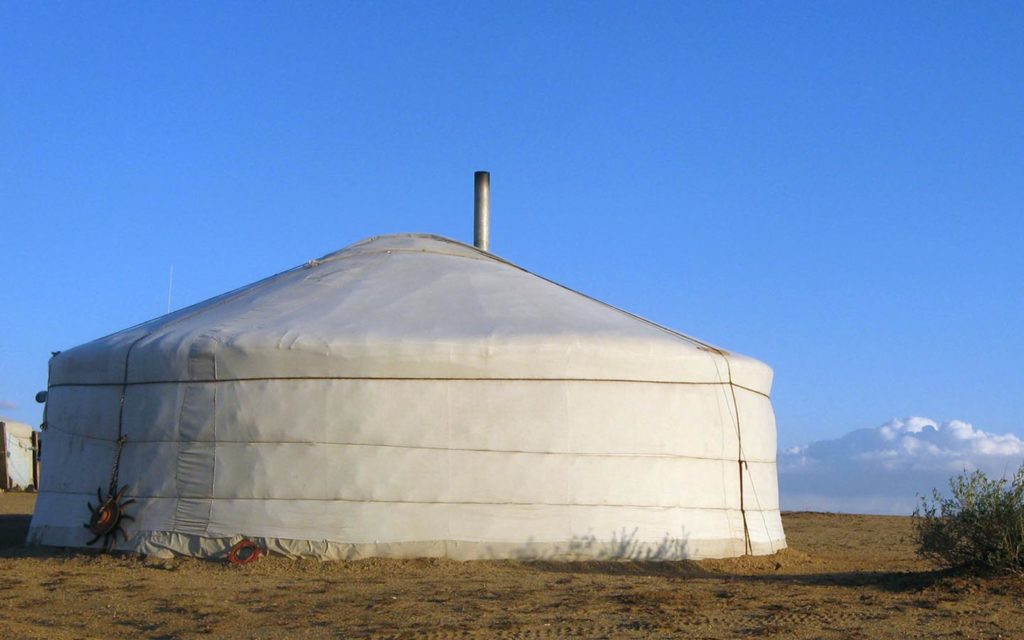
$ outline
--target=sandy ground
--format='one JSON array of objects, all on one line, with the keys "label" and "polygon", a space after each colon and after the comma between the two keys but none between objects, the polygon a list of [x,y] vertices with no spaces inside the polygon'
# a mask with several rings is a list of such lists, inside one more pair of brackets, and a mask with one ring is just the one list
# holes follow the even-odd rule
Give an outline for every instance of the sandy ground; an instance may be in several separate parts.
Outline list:
[{"label": "sandy ground", "polygon": [[189,559],[157,560],[21,547],[35,497],[30,494],[0,494],[0,638],[365,638],[670,638],[1024,638],[1023,583],[1020,579],[961,577],[937,571],[914,556],[910,518],[791,513],[783,517],[790,548],[773,556],[712,561],[660,563],[381,560],[329,563],[268,558],[242,568]]}]

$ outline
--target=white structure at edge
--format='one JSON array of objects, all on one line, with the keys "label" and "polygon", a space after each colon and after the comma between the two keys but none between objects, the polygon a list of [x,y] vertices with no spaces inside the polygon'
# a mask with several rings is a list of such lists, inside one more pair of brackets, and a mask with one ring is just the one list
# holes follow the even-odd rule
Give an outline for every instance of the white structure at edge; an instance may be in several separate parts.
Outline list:
[{"label": "white structure at edge", "polygon": [[453,558],[698,558],[770,553],[786,546],[778,505],[775,422],[769,395],[773,371],[759,361],[719,350],[549,281],[473,247],[433,235],[396,235],[373,238],[241,289],[61,353],[51,360],[41,489],[28,540],[41,545],[83,546],[89,538],[87,503],[109,484],[119,432],[126,437],[118,475],[136,504],[129,506],[128,541],[118,540],[117,549],[221,558],[243,536],[286,555],[331,558],[443,556]]},{"label": "white structure at edge", "polygon": [[12,488],[25,489],[29,487],[34,487],[33,470],[35,459],[33,448],[33,430],[29,425],[11,420],[0,416],[0,437],[3,441],[0,445],[0,451],[5,459],[0,468],[6,472],[6,477],[0,477],[0,489]]}]

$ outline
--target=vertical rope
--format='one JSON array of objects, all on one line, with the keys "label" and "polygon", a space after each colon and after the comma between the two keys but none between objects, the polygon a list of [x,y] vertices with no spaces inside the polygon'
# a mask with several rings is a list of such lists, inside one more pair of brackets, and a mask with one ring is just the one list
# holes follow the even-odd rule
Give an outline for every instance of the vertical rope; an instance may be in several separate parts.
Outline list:
[{"label": "vertical rope", "polygon": [[[708,345],[700,345],[698,348],[717,354],[724,360],[727,370],[728,385],[732,402],[732,411],[734,415],[737,440],[737,461],[741,518],[743,527],[744,555],[752,555],[752,545],[746,511],[745,486],[743,475],[744,466],[747,466],[743,451],[741,421],[736,393],[731,370],[731,364],[728,357],[728,353],[721,349]],[[722,379],[719,372],[719,379]],[[718,367],[716,362],[716,372]]]},{"label": "vertical rope", "polygon": [[[714,349],[726,361],[730,389],[736,423],[738,447],[738,460],[740,488],[740,508],[744,529],[745,553],[752,555],[752,542],[750,538],[745,506],[745,495],[743,477],[743,471],[745,467],[749,475],[749,466],[743,449],[741,423],[735,386],[732,378],[731,365],[727,353],[719,349]],[[751,489],[757,510],[761,517],[766,538],[771,552],[775,552],[774,545],[757,492],[757,487],[751,482]]]},{"label": "vertical rope", "polygon": [[129,364],[130,355],[135,346],[142,340],[150,335],[150,333],[144,333],[131,343],[127,350],[124,363],[122,384],[120,397],[118,421],[118,437],[119,441],[124,436],[123,431],[123,419],[126,401],[126,395],[128,382]]},{"label": "vertical rope", "polygon": [[743,451],[741,422],[735,388],[731,371],[731,364],[726,354],[720,350],[717,350],[726,362],[729,384],[735,415],[737,439],[738,444],[737,459],[739,478],[740,508],[744,532],[745,555],[752,555],[752,545],[745,506],[745,496],[743,476],[743,470],[746,465]]},{"label": "vertical rope", "polygon": [[117,447],[113,464],[108,494],[111,496],[115,496],[119,493],[118,489],[119,479],[119,467],[121,456],[123,446],[127,439],[123,434],[117,439]]},{"label": "vertical rope", "polygon": [[132,350],[139,342],[150,334],[144,333],[131,343],[126,352],[120,398],[117,429],[118,437],[116,441],[116,450],[112,470],[109,488],[109,495],[114,496],[118,495],[119,468],[123,447],[127,439],[123,432],[123,420],[126,402],[126,396],[128,381],[129,361]]}]

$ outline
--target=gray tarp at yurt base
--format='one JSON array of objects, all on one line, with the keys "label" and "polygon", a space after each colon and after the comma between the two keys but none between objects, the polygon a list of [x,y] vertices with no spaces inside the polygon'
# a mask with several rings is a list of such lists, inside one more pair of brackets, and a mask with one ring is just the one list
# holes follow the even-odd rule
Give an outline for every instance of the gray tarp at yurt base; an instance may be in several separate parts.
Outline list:
[{"label": "gray tarp at yurt base", "polygon": [[34,477],[35,449],[33,439],[33,430],[29,425],[5,418],[0,416],[0,455],[4,456],[0,464],[0,470],[4,475],[0,480],[0,489],[26,489],[35,485]]},{"label": "gray tarp at yurt base", "polygon": [[88,503],[110,482],[119,436],[125,436],[118,474],[134,502],[116,548],[147,553],[223,557],[231,546],[245,537],[278,554],[335,559],[375,556],[475,558],[699,558],[771,553],[786,546],[778,506],[775,423],[769,395],[773,371],[759,361],[718,349],[555,284],[474,247],[433,235],[397,235],[374,238],[230,293],[60,353],[51,360],[41,490],[28,539],[45,545],[82,546],[90,540]]}]

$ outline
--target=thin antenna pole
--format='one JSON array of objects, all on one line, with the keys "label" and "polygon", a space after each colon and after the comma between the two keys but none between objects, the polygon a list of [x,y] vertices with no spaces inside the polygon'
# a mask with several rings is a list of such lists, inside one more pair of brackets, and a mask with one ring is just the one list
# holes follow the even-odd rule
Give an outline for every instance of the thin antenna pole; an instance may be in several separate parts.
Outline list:
[{"label": "thin antenna pole", "polygon": [[167,304],[167,308],[166,312],[170,314],[171,306],[174,268],[172,263],[170,266],[169,280],[168,285]]},{"label": "thin antenna pole", "polygon": [[474,245],[484,251],[489,251],[490,219],[490,176],[488,171],[478,171],[474,173],[475,191]]}]

